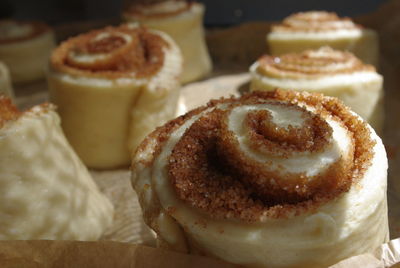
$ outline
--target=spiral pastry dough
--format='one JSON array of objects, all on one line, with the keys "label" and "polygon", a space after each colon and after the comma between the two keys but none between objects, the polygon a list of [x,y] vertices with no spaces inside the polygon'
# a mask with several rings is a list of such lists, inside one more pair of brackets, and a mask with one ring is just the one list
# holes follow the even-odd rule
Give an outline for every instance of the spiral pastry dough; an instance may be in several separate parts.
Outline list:
[{"label": "spiral pastry dough", "polygon": [[182,69],[182,60],[179,50],[173,41],[165,34],[140,27],[134,27],[123,25],[119,27],[109,27],[77,36],[61,44],[53,53],[51,59],[51,68],[48,79],[51,99],[58,107],[62,120],[62,125],[68,139],[86,165],[93,168],[111,168],[130,165],[130,151],[134,150],[144,137],[155,128],[175,116],[179,94],[179,83],[178,79]]},{"label": "spiral pastry dough", "polygon": [[330,49],[332,48],[324,47],[317,50],[308,50],[301,53],[291,53],[280,56],[272,56],[266,55],[262,57],[250,67],[250,72],[252,76],[251,86],[251,90],[263,90],[268,91],[276,88],[305,90],[313,92],[319,92],[329,96],[339,97],[347,106],[349,106],[372,126],[378,133],[382,132],[384,119],[383,102],[383,77],[376,72],[375,68],[371,65],[364,64],[351,53]]},{"label": "spiral pastry dough", "polygon": [[4,63],[0,61],[0,95],[3,94],[8,97],[13,99],[14,95],[10,79],[9,71],[7,67]]},{"label": "spiral pastry dough", "polygon": [[54,34],[50,27],[40,22],[24,22],[9,20],[0,21],[0,60],[4,62],[8,67],[10,71],[13,84],[14,83],[26,83],[44,78],[48,63],[50,53],[55,46]]},{"label": "spiral pastry dough", "polygon": [[0,230],[0,240],[46,239],[57,240],[97,240],[111,224],[113,217],[113,208],[111,203],[99,190],[86,168],[68,143],[60,127],[60,120],[53,105],[47,104],[36,106],[25,112],[18,111],[8,98],[0,95],[0,217],[1,221]]},{"label": "spiral pastry dough", "polygon": [[205,107],[198,108],[170,122],[151,133],[140,146],[133,161],[132,170],[132,185],[138,194],[146,223],[158,233],[159,245],[174,250],[217,257],[230,262],[250,267],[326,267],[348,257],[373,250],[388,238],[386,191],[387,159],[381,140],[367,124],[335,98],[325,97],[321,94],[278,90],[273,92],[253,92],[242,97],[212,101]]},{"label": "spiral pastry dough", "polygon": [[162,31],[166,33],[172,37],[179,47],[182,53],[184,61],[182,75],[180,79],[182,83],[187,83],[202,78],[211,72],[212,64],[204,37],[203,21],[204,11],[204,5],[200,3],[184,1],[185,0],[149,1],[145,1],[137,1],[125,10],[123,14],[124,19],[129,22],[137,22],[150,28]]},{"label": "spiral pastry dough", "polygon": [[294,14],[284,19],[281,24],[273,26],[271,31],[267,36],[267,41],[271,55],[281,55],[293,52],[301,52],[308,49],[316,49],[326,45],[336,49],[349,51],[353,53],[365,63],[378,66],[379,60],[379,56],[378,37],[375,31],[363,27],[354,23],[348,18],[340,18],[334,13],[322,11],[308,11]]}]

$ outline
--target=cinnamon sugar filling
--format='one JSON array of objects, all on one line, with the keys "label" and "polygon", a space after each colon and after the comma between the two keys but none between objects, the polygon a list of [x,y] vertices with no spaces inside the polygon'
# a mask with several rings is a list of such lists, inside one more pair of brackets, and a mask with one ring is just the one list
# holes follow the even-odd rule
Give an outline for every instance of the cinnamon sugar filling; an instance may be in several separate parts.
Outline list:
[{"label": "cinnamon sugar filling", "polygon": [[17,120],[21,114],[21,113],[14,104],[13,105],[11,99],[0,94],[0,128],[1,128],[8,122]]},{"label": "cinnamon sugar filling", "polygon": [[156,19],[158,18],[160,19],[172,16],[176,16],[191,9],[194,2],[190,2],[185,0],[171,0],[168,2],[175,2],[183,5],[173,10],[164,11],[160,11],[149,14],[145,10],[150,9],[154,6],[166,2],[165,0],[161,1],[156,1],[140,0],[142,1],[137,1],[131,5],[127,9],[126,7],[125,15],[128,16],[140,18]]},{"label": "cinnamon sugar filling", "polygon": [[348,74],[363,71],[375,72],[375,69],[372,65],[364,64],[352,54],[348,52],[344,52],[328,48],[324,48],[319,50],[309,50],[299,53],[292,53],[280,56],[273,56],[265,55],[258,60],[259,65],[257,71],[262,74],[271,77],[298,78],[316,78],[329,75]]},{"label": "cinnamon sugar filling", "polygon": [[[268,218],[283,218],[312,211],[348,190],[360,180],[371,163],[375,141],[371,140],[370,133],[366,123],[356,117],[337,99],[324,97],[320,94],[277,90],[272,92],[253,92],[238,99],[232,98],[211,101],[208,106],[197,109],[182,117],[178,118],[159,128],[145,140],[138,150],[142,150],[150,140],[157,139],[157,148],[153,151],[152,159],[156,158],[172,132],[194,115],[204,113],[188,128],[175,146],[168,160],[168,178],[178,198],[190,206],[206,213],[213,218],[237,219],[253,223]],[[289,173],[283,170],[270,170],[270,163],[261,164],[251,159],[240,151],[236,135],[227,129],[226,116],[234,106],[279,101],[288,106],[302,104],[312,107],[316,115],[305,114],[304,126],[279,130],[264,129],[275,127],[269,123],[270,115],[261,110],[249,113],[245,120],[246,128],[252,129],[251,140],[253,145],[258,144],[271,154],[283,155],[286,151],[288,156],[302,151],[309,152],[317,151],[326,146],[331,134],[326,122],[320,123],[319,118],[329,117],[340,122],[349,131],[354,147],[350,152],[348,157],[341,157],[317,175],[311,178],[301,174]],[[302,138],[306,138],[308,145],[300,145]],[[210,112],[205,112],[206,107],[217,107]],[[229,108],[218,108],[221,103]],[[152,166],[152,160],[143,164]],[[281,130],[284,138],[280,137]],[[271,141],[274,145],[270,146]]]},{"label": "cinnamon sugar filling", "polygon": [[291,152],[300,152],[307,151],[314,152],[321,151],[332,135],[332,130],[324,120],[318,116],[304,109],[297,106],[279,103],[282,105],[292,106],[300,110],[306,119],[302,127],[295,127],[291,125],[287,127],[280,127],[273,122],[271,113],[265,110],[252,111],[247,114],[244,124],[245,124],[251,145],[254,150],[258,150],[266,154],[273,154],[287,157],[291,156]]},{"label": "cinnamon sugar filling", "polygon": [[[51,57],[51,63],[53,68],[57,71],[74,75],[82,75],[90,77],[113,78],[131,77],[136,78],[148,77],[158,72],[163,65],[164,59],[164,48],[168,48],[168,43],[160,36],[142,27],[130,28],[125,25],[117,27],[109,27],[99,30],[95,30],[70,39],[62,43],[53,53]],[[92,60],[82,61],[78,58],[86,56]]]},{"label": "cinnamon sugar filling", "polygon": [[[35,38],[49,31],[50,31],[50,27],[44,23],[36,21],[24,21],[26,22],[19,21],[8,20],[0,22],[0,45],[3,44],[8,44],[16,42],[20,42]],[[17,27],[26,26],[24,25],[28,25],[33,28],[32,29],[27,35],[9,38],[5,36],[2,32],[2,31],[6,32],[8,31],[7,27]]]},{"label": "cinnamon sugar filling", "polygon": [[340,30],[347,30],[360,29],[361,26],[353,23],[351,19],[346,17],[342,18],[338,17],[336,13],[332,12],[318,11],[311,11],[309,12],[301,12],[293,14],[284,19],[281,24],[274,25],[272,28],[273,33],[274,32],[320,32]]}]

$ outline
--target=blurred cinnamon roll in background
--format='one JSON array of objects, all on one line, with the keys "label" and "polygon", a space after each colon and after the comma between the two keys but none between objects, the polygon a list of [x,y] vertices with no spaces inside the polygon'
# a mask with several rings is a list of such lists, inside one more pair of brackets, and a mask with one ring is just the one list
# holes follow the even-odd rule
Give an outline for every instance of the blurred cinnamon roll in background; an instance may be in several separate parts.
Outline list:
[{"label": "blurred cinnamon roll in background", "polygon": [[252,91],[259,90],[270,91],[276,88],[304,90],[312,92],[319,92],[329,96],[337,97],[350,107],[364,119],[368,121],[377,132],[381,133],[383,128],[384,115],[383,102],[383,77],[376,72],[375,68],[371,65],[365,64],[350,53],[332,49],[328,47],[324,47],[316,50],[308,50],[301,53],[291,53],[278,56],[272,56],[266,55],[257,60],[250,68],[252,78],[250,87]]},{"label": "blurred cinnamon roll in background", "polygon": [[41,22],[25,22],[9,20],[0,21],[0,60],[4,62],[9,68],[13,84],[14,83],[26,83],[45,78],[45,74],[48,64],[49,56],[52,50],[55,46],[55,41],[53,32],[49,26]]},{"label": "blurred cinnamon roll in background", "polygon": [[13,99],[14,95],[12,87],[11,82],[9,71],[7,67],[4,63],[0,61],[0,94],[4,94],[4,95],[9,97],[9,98]]},{"label": "blurred cinnamon roll in background", "polygon": [[132,184],[138,195],[146,223],[158,234],[159,246],[187,253],[208,255],[248,267],[327,267],[345,258],[373,250],[388,239],[388,226],[386,193],[387,161],[385,150],[381,141],[372,128],[336,98],[325,97],[321,94],[278,90],[273,92],[254,92],[238,98],[216,100],[168,123],[150,134],[140,146],[132,163]]},{"label": "blurred cinnamon roll in background", "polygon": [[204,5],[200,3],[182,0],[152,1],[141,0],[143,1],[136,1],[126,8],[123,14],[124,19],[130,22],[137,22],[150,28],[162,31],[166,33],[172,37],[179,47],[182,53],[184,61],[181,82],[186,83],[202,78],[211,72],[212,64],[205,41],[203,25]]},{"label": "blurred cinnamon roll in background", "polygon": [[60,119],[56,113],[54,105],[46,104],[36,106],[25,112],[18,111],[8,98],[0,95],[0,213],[1,217],[0,234],[0,240],[30,240],[41,239],[64,240],[97,240],[111,224],[113,220],[113,207],[111,203],[100,191],[84,165],[68,143],[60,127]]},{"label": "blurred cinnamon roll in background", "polygon": [[322,11],[308,11],[294,14],[284,19],[281,24],[273,26],[271,31],[267,36],[267,41],[271,55],[280,55],[293,52],[301,52],[308,49],[316,49],[325,46],[329,46],[335,49],[350,51],[367,64],[371,64],[377,67],[379,63],[379,46],[377,33],[370,29],[366,29],[361,26],[356,24],[349,18],[340,18],[335,13]]},{"label": "blurred cinnamon roll in background", "polygon": [[177,106],[179,95],[179,77],[182,67],[182,59],[178,48],[171,38],[164,33],[133,26],[123,25],[119,27],[109,27],[83,34],[63,42],[53,53],[51,59],[51,68],[48,79],[51,100],[58,106],[63,128],[68,139],[85,164],[92,168],[113,168],[130,165],[130,154],[147,134],[157,127],[176,115]]}]

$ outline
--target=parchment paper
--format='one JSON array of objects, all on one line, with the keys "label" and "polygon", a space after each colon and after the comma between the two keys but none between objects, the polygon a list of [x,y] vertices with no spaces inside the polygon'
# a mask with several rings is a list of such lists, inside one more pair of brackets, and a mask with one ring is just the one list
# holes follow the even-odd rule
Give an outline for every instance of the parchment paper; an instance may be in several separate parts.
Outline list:
[{"label": "parchment paper", "polygon": [[212,259],[189,255],[143,246],[132,244],[108,241],[92,242],[66,241],[45,241],[4,241],[0,242],[0,267],[5,268],[90,268],[115,268],[119,267],[128,268],[184,268],[188,267],[199,268],[207,267],[208,268],[232,268],[237,266],[220,261]]}]

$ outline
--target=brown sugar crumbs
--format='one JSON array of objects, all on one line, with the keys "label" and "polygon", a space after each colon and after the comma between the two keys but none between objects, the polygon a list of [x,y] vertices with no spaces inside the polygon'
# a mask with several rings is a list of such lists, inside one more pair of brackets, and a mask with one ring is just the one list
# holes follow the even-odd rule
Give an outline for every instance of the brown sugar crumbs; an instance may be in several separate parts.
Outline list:
[{"label": "brown sugar crumbs", "polygon": [[14,104],[13,106],[11,99],[8,98],[0,94],[0,128],[2,128],[7,122],[16,120],[21,114],[21,113],[17,108]]},{"label": "brown sugar crumbs", "polygon": [[87,46],[82,48],[81,52],[96,53],[107,53],[117,49],[123,46],[127,42],[120,36],[115,36],[111,35],[111,36],[99,40],[95,40],[93,41],[88,43]]}]

